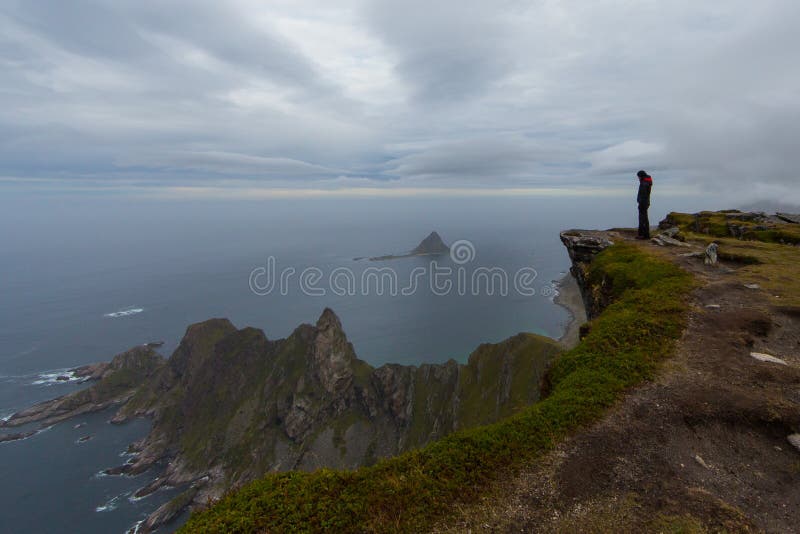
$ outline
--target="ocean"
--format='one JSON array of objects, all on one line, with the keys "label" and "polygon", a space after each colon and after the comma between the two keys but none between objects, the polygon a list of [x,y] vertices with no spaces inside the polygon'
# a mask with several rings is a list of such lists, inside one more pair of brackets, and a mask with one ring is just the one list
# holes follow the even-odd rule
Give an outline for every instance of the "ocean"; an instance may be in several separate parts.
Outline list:
[{"label": "ocean", "polygon": [[[213,317],[228,317],[237,327],[252,326],[263,329],[269,338],[286,337],[299,323],[314,323],[325,307],[331,307],[339,316],[358,356],[371,364],[442,362],[453,357],[462,363],[481,342],[496,342],[523,330],[558,338],[570,320],[568,312],[551,301],[557,284],[570,266],[558,236],[559,229],[636,226],[636,207],[632,197],[600,197],[308,198],[257,200],[168,200],[105,193],[29,193],[2,191],[0,209],[0,417],[85,385],[57,379],[69,368],[108,359],[134,345],[162,340],[161,354],[171,355],[189,324]],[[142,500],[133,500],[130,495],[149,481],[148,473],[135,478],[99,476],[103,469],[124,463],[126,446],[147,433],[149,422],[142,420],[115,427],[107,423],[114,411],[69,420],[26,439],[0,444],[0,532],[124,532],[177,492],[162,490]],[[459,243],[459,256],[424,256],[372,262],[360,258],[407,252],[435,229],[448,244]],[[694,211],[704,199],[676,197],[654,201],[650,218],[654,224],[670,209]]]}]

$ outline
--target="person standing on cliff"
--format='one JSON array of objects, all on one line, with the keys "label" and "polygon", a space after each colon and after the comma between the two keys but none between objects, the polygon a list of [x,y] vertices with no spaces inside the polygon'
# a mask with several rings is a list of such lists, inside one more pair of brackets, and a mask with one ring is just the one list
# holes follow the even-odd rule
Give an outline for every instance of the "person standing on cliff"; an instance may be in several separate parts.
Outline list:
[{"label": "person standing on cliff", "polygon": [[650,205],[650,196],[653,182],[651,177],[645,170],[640,170],[637,174],[639,181],[639,186],[637,198],[639,215],[639,222],[637,239],[650,239],[650,226],[648,214],[648,210]]}]

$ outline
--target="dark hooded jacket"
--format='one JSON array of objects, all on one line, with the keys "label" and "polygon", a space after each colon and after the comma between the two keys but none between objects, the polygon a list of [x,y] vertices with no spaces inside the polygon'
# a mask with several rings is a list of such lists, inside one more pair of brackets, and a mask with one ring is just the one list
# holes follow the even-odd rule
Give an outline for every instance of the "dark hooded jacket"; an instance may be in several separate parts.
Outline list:
[{"label": "dark hooded jacket", "polygon": [[640,179],[640,183],[637,196],[637,201],[640,206],[645,207],[649,207],[650,203],[650,196],[653,182],[651,176],[647,176]]}]

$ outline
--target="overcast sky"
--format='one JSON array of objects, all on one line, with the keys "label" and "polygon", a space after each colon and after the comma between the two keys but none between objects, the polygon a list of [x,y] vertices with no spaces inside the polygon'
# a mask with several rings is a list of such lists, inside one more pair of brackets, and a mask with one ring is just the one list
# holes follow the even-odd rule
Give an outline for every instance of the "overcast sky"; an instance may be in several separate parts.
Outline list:
[{"label": "overcast sky", "polygon": [[636,170],[646,168],[663,188],[691,188],[748,198],[773,198],[800,203],[796,170],[800,135],[799,2],[795,0],[606,0],[474,1],[246,0],[174,1],[0,0],[0,178],[7,183],[120,187],[141,186],[203,191],[274,189],[401,191],[442,190],[611,189],[630,185]]}]

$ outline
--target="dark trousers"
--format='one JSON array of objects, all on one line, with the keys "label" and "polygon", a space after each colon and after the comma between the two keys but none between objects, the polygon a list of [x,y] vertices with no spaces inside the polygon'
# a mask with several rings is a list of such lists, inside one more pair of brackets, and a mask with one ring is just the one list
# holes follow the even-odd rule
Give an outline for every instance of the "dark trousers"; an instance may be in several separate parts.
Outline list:
[{"label": "dark trousers", "polygon": [[645,238],[650,238],[650,226],[648,214],[649,205],[639,204],[639,220],[638,235]]}]

